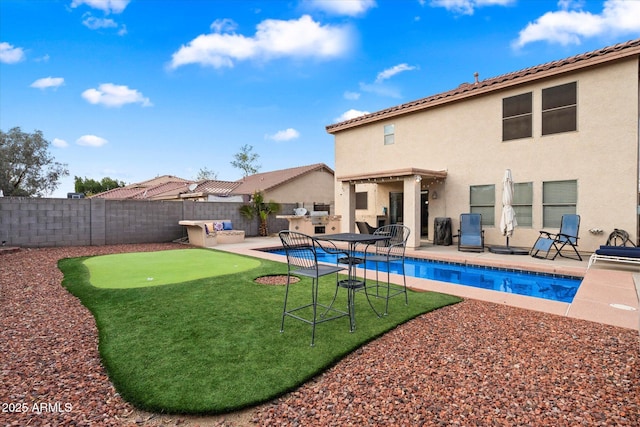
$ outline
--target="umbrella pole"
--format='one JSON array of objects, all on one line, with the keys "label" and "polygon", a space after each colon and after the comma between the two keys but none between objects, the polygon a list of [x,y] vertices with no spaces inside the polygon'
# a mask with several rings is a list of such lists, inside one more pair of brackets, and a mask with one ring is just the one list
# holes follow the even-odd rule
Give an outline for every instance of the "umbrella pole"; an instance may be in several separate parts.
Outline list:
[{"label": "umbrella pole", "polygon": [[509,247],[509,237],[507,234],[506,239],[506,246]]}]

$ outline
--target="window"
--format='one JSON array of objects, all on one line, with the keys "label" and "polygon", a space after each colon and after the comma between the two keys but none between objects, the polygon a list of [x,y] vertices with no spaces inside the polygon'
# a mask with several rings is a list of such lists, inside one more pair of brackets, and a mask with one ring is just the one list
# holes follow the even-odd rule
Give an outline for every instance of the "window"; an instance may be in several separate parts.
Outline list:
[{"label": "window", "polygon": [[532,220],[533,190],[533,185],[530,181],[526,183],[514,183],[514,194],[512,206],[515,212],[518,226],[531,227],[533,222]]},{"label": "window", "polygon": [[361,210],[365,210],[368,209],[368,192],[356,192],[356,204],[355,209]]},{"label": "window", "polygon": [[478,213],[482,215],[482,225],[489,226],[495,226],[495,185],[479,185],[479,186],[470,186],[470,213]]},{"label": "window", "polygon": [[545,89],[542,90],[542,135],[546,135],[577,130],[577,82],[570,83]]},{"label": "window", "polygon": [[385,125],[384,128],[384,143],[385,145],[389,145],[394,144],[395,140],[395,125],[391,124],[389,125]]},{"label": "window", "polygon": [[503,135],[502,140],[505,141],[523,138],[532,137],[532,92],[522,94],[503,99]]},{"label": "window", "polygon": [[560,228],[561,218],[563,214],[575,214],[577,202],[577,180],[568,180],[566,181],[543,182],[543,227],[549,227]]}]

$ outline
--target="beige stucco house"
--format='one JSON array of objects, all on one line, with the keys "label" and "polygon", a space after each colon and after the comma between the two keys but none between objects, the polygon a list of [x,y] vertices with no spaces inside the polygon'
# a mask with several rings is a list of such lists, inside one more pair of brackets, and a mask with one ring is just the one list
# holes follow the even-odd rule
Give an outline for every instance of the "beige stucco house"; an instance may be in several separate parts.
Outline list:
[{"label": "beige stucco house", "polygon": [[334,186],[335,178],[333,170],[323,163],[314,164],[250,175],[239,181],[240,185],[234,190],[235,194],[251,195],[256,191],[261,191],[264,195],[265,200],[271,200],[281,203],[296,203],[299,207],[303,207],[310,211],[329,211],[333,214],[335,209],[334,202]]},{"label": "beige stucco house", "polygon": [[176,201],[183,200],[229,202],[247,202],[256,191],[261,191],[266,201],[273,201],[283,204],[296,203],[298,207],[303,207],[310,211],[317,210],[334,212],[334,171],[323,163],[307,165],[254,174],[235,181],[204,180],[195,182],[168,175],[114,189],[92,196],[94,198],[119,199],[138,199]]},{"label": "beige stucco house", "polygon": [[328,126],[327,131],[335,137],[336,214],[342,214],[342,231],[353,231],[355,220],[367,220],[372,226],[381,223],[403,223],[412,229],[409,246],[417,248],[422,240],[434,240],[434,218],[451,218],[453,233],[457,232],[460,213],[477,212],[482,214],[486,245],[500,245],[506,242],[499,228],[502,205],[502,180],[506,169],[511,169],[515,184],[515,202],[518,225],[509,241],[513,246],[531,247],[541,229],[557,231],[562,213],[578,213],[581,217],[579,249],[588,253],[604,243],[615,227],[629,232],[634,242],[638,241],[639,123],[639,73],[640,43],[640,39],[496,77],[463,84],[453,90]]}]

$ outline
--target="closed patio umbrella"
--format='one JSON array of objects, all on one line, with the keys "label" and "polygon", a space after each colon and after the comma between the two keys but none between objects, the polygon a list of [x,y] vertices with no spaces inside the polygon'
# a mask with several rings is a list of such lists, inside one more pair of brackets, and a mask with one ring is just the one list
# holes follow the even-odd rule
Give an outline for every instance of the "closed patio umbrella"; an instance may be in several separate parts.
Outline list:
[{"label": "closed patio umbrella", "polygon": [[502,200],[503,206],[500,224],[500,230],[506,237],[506,246],[509,247],[509,237],[513,235],[514,228],[517,226],[517,222],[515,212],[512,206],[514,189],[512,174],[510,169],[506,169],[503,180],[503,193]]}]

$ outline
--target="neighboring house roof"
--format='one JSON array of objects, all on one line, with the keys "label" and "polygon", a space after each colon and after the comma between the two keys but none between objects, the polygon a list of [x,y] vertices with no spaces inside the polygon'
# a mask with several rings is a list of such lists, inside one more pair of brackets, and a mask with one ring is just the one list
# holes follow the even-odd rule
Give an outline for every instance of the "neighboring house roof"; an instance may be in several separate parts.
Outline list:
[{"label": "neighboring house roof", "polygon": [[640,54],[640,38],[626,42],[618,44],[568,58],[551,62],[491,78],[473,83],[463,83],[456,89],[368,114],[338,123],[326,126],[326,131],[331,134],[347,129],[382,120],[430,108],[499,90],[521,84],[604,63],[629,57]]},{"label": "neighboring house roof", "polygon": [[318,163],[310,165],[279,170],[251,175],[239,180],[240,185],[234,191],[235,194],[252,194],[257,191],[268,191],[285,184],[295,179],[312,172],[324,170],[333,175],[335,172],[324,163]]},{"label": "neighboring house roof", "polygon": [[163,175],[138,183],[129,185],[134,186],[151,187],[162,184],[170,182],[176,182],[189,183],[192,181],[171,175]]},{"label": "neighboring house roof", "polygon": [[180,192],[187,191],[187,187],[190,183],[190,181],[177,177],[169,175],[165,175],[145,181],[113,189],[91,196],[91,198],[124,199],[154,199],[165,198],[164,196],[169,193],[179,194]]},{"label": "neighboring house roof", "polygon": [[162,200],[172,198],[177,198],[182,193],[188,191],[189,181],[181,181],[177,182],[166,182],[153,187],[150,187],[141,194],[137,195],[134,199],[139,199]]},{"label": "neighboring house roof", "polygon": [[[168,175],[110,190],[91,196],[93,198],[120,199],[137,199],[164,200],[206,196],[207,195],[225,196],[238,195],[251,195],[256,191],[268,191],[304,175],[319,170],[324,170],[333,175],[334,171],[322,163],[256,174],[237,181],[204,180],[196,182]],[[192,190],[188,189],[193,184],[197,186]]]}]

